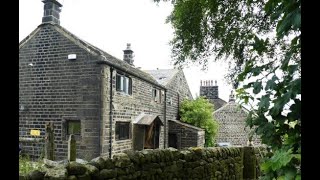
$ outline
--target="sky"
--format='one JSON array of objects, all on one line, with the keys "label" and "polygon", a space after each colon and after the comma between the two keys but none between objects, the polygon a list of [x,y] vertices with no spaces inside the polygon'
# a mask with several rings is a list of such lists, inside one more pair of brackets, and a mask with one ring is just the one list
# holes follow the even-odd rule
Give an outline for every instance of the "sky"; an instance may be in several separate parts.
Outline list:
[{"label": "sky", "polygon": [[[174,68],[171,60],[171,47],[169,43],[173,36],[174,31],[170,24],[165,23],[166,18],[174,7],[169,3],[162,3],[157,4],[150,0],[58,0],[63,6],[60,15],[60,25],[81,39],[103,50],[111,55],[121,59],[123,58],[123,51],[126,47],[126,43],[131,43],[131,47],[134,52],[134,65],[144,70],[161,69],[170,69]],[[190,90],[194,98],[199,95],[200,84],[200,80],[216,80],[219,87],[219,97],[224,100],[228,101],[232,85],[228,85],[223,78],[227,71],[227,64],[223,62],[209,62],[208,71],[202,71],[200,66],[192,64],[187,68],[184,71]],[[43,13],[43,2],[40,0],[19,0],[19,42],[22,40],[41,24]]]}]

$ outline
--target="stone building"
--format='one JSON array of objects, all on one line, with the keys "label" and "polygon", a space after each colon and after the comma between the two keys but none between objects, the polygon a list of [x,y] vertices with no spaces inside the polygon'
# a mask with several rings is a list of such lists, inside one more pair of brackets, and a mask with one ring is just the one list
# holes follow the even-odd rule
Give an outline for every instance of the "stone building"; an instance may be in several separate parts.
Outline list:
[{"label": "stone building", "polygon": [[220,108],[226,104],[227,102],[220,98],[219,99],[219,94],[217,82],[216,80],[214,85],[213,82],[213,80],[206,80],[202,81],[201,79],[200,84],[200,96],[206,97],[206,99],[207,99],[214,105],[214,109],[216,110]]},{"label": "stone building", "polygon": [[[45,123],[54,122],[54,138],[56,159],[67,158],[68,135],[75,134],[77,141],[77,157],[86,159],[102,155],[112,156],[117,153],[132,149],[137,150],[149,148],[168,148],[169,121],[177,120],[179,103],[186,97],[192,98],[191,94],[182,70],[169,70],[167,79],[155,76],[152,72],[146,72],[134,67],[133,51],[129,43],[124,51],[123,60],[118,59],[98,48],[80,39],[67,30],[60,26],[60,19],[59,15],[62,5],[55,0],[44,0],[44,14],[41,24],[23,40],[19,44],[19,139],[24,151],[31,156],[38,157],[43,149],[43,139],[45,135]],[[34,136],[29,133],[32,129],[40,132],[39,136]],[[180,86],[174,86],[177,82]]]},{"label": "stone building", "polygon": [[[229,144],[235,146],[243,146],[248,145],[249,135],[249,129],[245,127],[245,121],[248,114],[248,110],[235,102],[235,96],[232,90],[229,97],[229,101],[227,102],[219,98],[218,94],[219,94],[217,82],[215,80],[215,85],[213,85],[213,81],[212,80],[208,81],[201,81],[200,88],[200,95],[206,97],[210,102],[214,104],[214,110],[213,114],[219,125],[218,133],[215,141],[219,144]],[[252,140],[254,144],[259,144],[260,140],[255,136]]]},{"label": "stone building", "polygon": [[179,112],[180,103],[185,99],[193,99],[192,95],[190,91],[189,87],[183,72],[181,69],[156,69],[158,70],[153,70],[145,71],[150,74],[161,84],[167,88],[167,103],[166,107],[167,107],[166,113],[168,122],[168,128],[169,132],[168,135],[169,147],[173,147],[179,149],[190,147],[203,147],[205,142],[205,134],[204,129],[202,129],[180,121]]}]

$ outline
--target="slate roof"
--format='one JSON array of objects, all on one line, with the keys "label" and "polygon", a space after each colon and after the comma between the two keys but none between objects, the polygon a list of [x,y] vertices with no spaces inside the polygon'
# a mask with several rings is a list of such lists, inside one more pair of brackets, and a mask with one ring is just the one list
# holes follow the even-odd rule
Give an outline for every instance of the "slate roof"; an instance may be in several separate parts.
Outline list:
[{"label": "slate roof", "polygon": [[134,120],[135,125],[136,124],[143,125],[149,125],[155,121],[159,121],[162,126],[163,124],[159,116],[157,115],[141,114]]},{"label": "slate roof", "polygon": [[198,131],[204,131],[204,129],[197,127],[187,123],[181,122],[183,121],[170,119],[168,121],[174,122],[181,125],[191,128]]},{"label": "slate roof", "polygon": [[164,86],[168,85],[170,81],[179,71],[178,69],[160,69],[156,70],[143,70],[148,73],[159,83]]},{"label": "slate roof", "polygon": [[81,39],[76,36],[61,26],[57,24],[49,23],[42,23],[32,32],[24,39],[19,43],[19,49],[21,48],[34,36],[45,26],[50,26],[59,32],[64,36],[87,51],[92,54],[99,57],[99,61],[96,62],[99,63],[105,63],[113,66],[117,69],[145,80],[165,89],[165,87],[156,81],[152,76],[145,72],[137,68],[135,68],[130,65],[122,60],[119,59],[107,53],[100,49]]},{"label": "slate roof", "polygon": [[228,103],[222,99],[218,98],[216,99],[210,99],[209,101],[214,104],[214,109],[217,110],[221,108],[222,107]]}]

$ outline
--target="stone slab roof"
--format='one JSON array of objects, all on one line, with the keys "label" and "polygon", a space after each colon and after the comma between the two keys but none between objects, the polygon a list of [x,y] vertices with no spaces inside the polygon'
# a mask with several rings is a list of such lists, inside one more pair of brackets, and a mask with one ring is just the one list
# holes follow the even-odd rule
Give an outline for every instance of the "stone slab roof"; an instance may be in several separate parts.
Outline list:
[{"label": "stone slab roof", "polygon": [[240,114],[240,111],[246,113],[250,112],[247,109],[240,105],[234,102],[229,102],[227,103],[220,108],[214,111],[213,114],[217,113],[221,111],[226,111],[239,112]]},{"label": "stone slab roof", "polygon": [[137,117],[134,121],[135,124],[144,125],[149,125],[153,122],[155,121],[159,121],[161,124],[162,126],[163,124],[159,116],[158,115],[154,115],[144,114],[143,113]]},{"label": "stone slab roof", "polygon": [[156,80],[157,80],[157,82],[164,86],[166,86],[179,71],[178,69],[160,69],[156,70],[143,70],[148,73]]},{"label": "stone slab roof", "polygon": [[130,65],[124,61],[117,58],[100,49],[81,39],[61,26],[57,24],[49,23],[42,23],[32,32],[24,39],[19,43],[19,49],[23,47],[26,43],[44,27],[46,26],[50,26],[59,32],[64,36],[87,51],[92,54],[98,57],[99,57],[100,64],[101,63],[105,62],[112,65],[118,69],[125,72],[133,75],[140,78],[148,81],[156,85],[165,89],[165,87],[159,83],[149,74],[141,70]]},{"label": "stone slab roof", "polygon": [[190,128],[195,130],[200,131],[198,130],[204,131],[204,129],[198,127],[185,123],[178,120],[173,120],[169,119],[168,121],[171,121],[176,123]]},{"label": "stone slab roof", "polygon": [[217,110],[221,108],[222,107],[228,103],[222,99],[218,98],[216,99],[212,99],[208,100],[213,104],[214,104],[214,109]]}]

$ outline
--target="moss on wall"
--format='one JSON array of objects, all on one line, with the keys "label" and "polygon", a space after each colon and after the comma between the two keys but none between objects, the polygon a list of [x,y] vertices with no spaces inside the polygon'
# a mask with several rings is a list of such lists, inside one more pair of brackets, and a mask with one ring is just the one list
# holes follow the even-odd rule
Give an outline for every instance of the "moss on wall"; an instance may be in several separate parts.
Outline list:
[{"label": "moss on wall", "polygon": [[[146,179],[217,179],[235,179],[239,180],[246,179],[256,179],[257,175],[256,168],[257,158],[253,147],[230,147],[208,148],[202,148],[196,147],[179,151],[173,148],[163,149],[136,151],[128,151],[125,153],[121,153],[114,155],[112,159],[105,157],[98,157],[83,165],[72,161],[65,166],[60,167],[63,173],[58,173],[60,178],[63,175],[67,179]],[[49,167],[42,177],[50,178],[48,176],[53,173],[50,171],[57,172],[57,167],[50,169]]]}]

